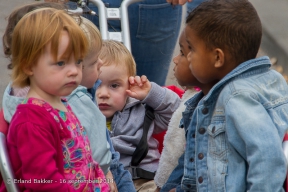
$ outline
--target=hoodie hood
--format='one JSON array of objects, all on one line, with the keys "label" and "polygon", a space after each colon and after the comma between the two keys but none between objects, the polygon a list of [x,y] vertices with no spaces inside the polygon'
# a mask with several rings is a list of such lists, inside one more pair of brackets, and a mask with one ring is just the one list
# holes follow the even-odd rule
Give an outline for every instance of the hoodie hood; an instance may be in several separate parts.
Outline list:
[{"label": "hoodie hood", "polygon": [[4,115],[4,119],[9,123],[10,123],[13,116],[15,112],[18,105],[21,104],[24,99],[24,97],[18,97],[10,95],[10,94],[12,90],[11,83],[9,83],[4,92],[2,103],[3,111]]}]

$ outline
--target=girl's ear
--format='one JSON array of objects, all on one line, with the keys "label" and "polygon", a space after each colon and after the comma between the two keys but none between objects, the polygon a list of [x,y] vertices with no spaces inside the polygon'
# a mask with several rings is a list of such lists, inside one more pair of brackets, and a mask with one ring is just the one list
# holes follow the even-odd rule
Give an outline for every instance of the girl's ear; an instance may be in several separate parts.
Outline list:
[{"label": "girl's ear", "polygon": [[217,48],[214,50],[215,54],[215,62],[214,67],[216,68],[220,68],[224,66],[225,60],[225,56],[223,51],[221,50],[223,49]]},{"label": "girl's ear", "polygon": [[31,76],[33,75],[33,71],[31,66],[27,67],[23,67],[23,70],[26,75]]}]

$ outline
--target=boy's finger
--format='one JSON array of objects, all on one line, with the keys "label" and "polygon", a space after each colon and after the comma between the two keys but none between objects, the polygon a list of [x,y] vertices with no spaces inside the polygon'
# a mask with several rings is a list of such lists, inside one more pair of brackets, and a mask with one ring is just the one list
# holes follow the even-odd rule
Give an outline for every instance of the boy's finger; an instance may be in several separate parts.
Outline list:
[{"label": "boy's finger", "polygon": [[135,97],[135,93],[129,90],[126,90],[127,95],[131,97]]},{"label": "boy's finger", "polygon": [[142,74],[141,79],[142,83],[149,81],[148,80],[147,76],[143,75]]},{"label": "boy's finger", "polygon": [[131,75],[128,79],[128,80],[130,84],[134,84],[135,83],[133,75],[132,77]]},{"label": "boy's finger", "polygon": [[135,82],[139,85],[137,86],[142,86],[142,82],[140,77],[139,76],[135,76]]}]

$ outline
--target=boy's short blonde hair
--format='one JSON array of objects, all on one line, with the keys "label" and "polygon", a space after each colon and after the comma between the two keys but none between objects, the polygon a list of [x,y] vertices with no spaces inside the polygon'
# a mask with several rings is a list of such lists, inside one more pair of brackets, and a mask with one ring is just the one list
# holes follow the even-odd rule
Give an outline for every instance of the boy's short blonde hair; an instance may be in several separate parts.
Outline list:
[{"label": "boy's short blonde hair", "polygon": [[86,36],[87,40],[88,40],[88,44],[89,46],[87,56],[91,54],[94,54],[100,51],[102,47],[102,38],[100,32],[96,26],[89,20],[83,17],[81,17],[81,21],[82,19],[80,26]]},{"label": "boy's short blonde hair", "polygon": [[136,64],[132,55],[128,49],[121,43],[113,40],[105,40],[104,42],[103,40],[103,45],[99,55],[99,58],[103,61],[103,65],[109,65],[114,64],[119,65],[121,64],[126,66],[128,71],[128,76],[135,76],[136,74]]},{"label": "boy's short blonde hair", "polygon": [[[88,42],[85,35],[74,18],[68,14],[63,10],[59,10],[52,8],[41,8],[26,14],[18,23],[13,31],[12,40],[12,65],[13,69],[12,74],[13,86],[20,87],[30,86],[29,76],[24,72],[28,69],[35,65],[40,56],[44,51],[46,45],[51,41],[51,52],[55,61],[57,60],[58,47],[60,35],[63,30],[67,31],[70,38],[68,46],[64,54],[71,55],[73,53],[75,60],[82,59],[86,56],[88,49]],[[81,21],[80,17],[77,21]]]}]

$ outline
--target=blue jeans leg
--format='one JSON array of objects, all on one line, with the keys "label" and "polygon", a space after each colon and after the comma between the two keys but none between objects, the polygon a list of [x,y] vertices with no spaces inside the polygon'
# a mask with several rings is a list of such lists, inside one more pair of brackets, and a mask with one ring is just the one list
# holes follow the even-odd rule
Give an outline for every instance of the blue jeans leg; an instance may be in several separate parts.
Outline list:
[{"label": "blue jeans leg", "polygon": [[[144,0],[144,1],[130,5],[128,10],[129,14],[130,33],[132,53],[137,65],[137,75],[146,75],[150,81],[155,82],[160,85],[164,85],[169,68],[173,53],[180,29],[182,12],[182,6],[172,6],[164,0]],[[108,7],[119,7],[122,0],[102,0]],[[109,21],[109,24],[113,26],[115,30],[120,30],[120,21]],[[87,18],[94,22],[98,27],[99,25],[98,16],[87,16]],[[91,2],[89,6],[92,10],[97,12],[97,8]],[[110,26],[108,31],[114,31]]]}]

